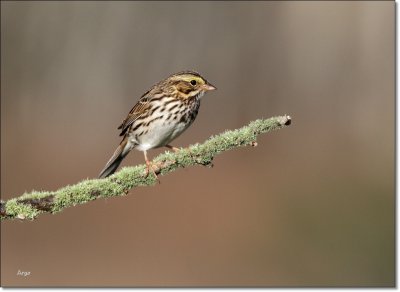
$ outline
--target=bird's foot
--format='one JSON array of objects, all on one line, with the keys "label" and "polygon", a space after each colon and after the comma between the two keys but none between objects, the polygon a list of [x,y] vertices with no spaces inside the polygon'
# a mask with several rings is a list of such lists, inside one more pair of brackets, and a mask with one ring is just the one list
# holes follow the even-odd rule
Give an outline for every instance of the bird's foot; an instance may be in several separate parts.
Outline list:
[{"label": "bird's foot", "polygon": [[150,161],[146,160],[146,175],[145,175],[147,178],[150,173],[150,169],[152,173],[159,184],[160,184],[160,182],[159,178],[155,172],[153,166],[153,165]]}]

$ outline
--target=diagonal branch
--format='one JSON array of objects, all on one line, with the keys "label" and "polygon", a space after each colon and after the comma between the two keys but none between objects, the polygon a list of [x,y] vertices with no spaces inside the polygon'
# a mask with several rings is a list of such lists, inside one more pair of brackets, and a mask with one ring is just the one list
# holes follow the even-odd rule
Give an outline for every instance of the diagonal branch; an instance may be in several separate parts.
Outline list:
[{"label": "diagonal branch", "polygon": [[[157,181],[153,175],[146,176],[146,169],[144,164],[132,167],[126,167],[117,173],[105,179],[95,179],[85,180],[75,185],[67,186],[53,192],[32,192],[4,202],[0,201],[0,210],[1,220],[14,219],[34,219],[39,215],[45,213],[54,213],[78,204],[83,204],[98,198],[102,198],[127,195],[133,187],[154,185]],[[175,153],[166,152],[156,157],[153,161],[154,170],[156,174],[164,175],[177,169],[195,165],[212,165],[212,161],[215,156],[221,152],[248,145],[257,146],[256,139],[258,135],[275,130],[280,129],[291,124],[291,117],[286,115],[284,116],[274,117],[267,119],[260,119],[252,122],[248,125],[236,130],[227,131],[216,136],[211,137],[202,144],[196,144]]]}]

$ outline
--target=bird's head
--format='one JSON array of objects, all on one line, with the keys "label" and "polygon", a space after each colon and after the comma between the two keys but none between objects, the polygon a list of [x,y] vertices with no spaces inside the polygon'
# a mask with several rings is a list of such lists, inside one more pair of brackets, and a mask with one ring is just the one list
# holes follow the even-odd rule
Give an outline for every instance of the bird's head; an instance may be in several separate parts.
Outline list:
[{"label": "bird's head", "polygon": [[210,83],[198,73],[193,71],[184,71],[172,75],[165,80],[170,92],[177,95],[177,97],[184,100],[189,99],[196,98],[200,98],[208,91],[216,90],[216,87]]}]

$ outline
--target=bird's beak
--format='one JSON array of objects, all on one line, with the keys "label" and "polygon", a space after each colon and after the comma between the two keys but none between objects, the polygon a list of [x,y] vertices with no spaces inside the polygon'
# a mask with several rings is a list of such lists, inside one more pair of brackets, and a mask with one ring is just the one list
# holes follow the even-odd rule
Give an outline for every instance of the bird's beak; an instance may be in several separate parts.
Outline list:
[{"label": "bird's beak", "polygon": [[202,86],[202,87],[205,91],[209,91],[216,90],[217,88],[211,84],[209,83],[207,83]]}]

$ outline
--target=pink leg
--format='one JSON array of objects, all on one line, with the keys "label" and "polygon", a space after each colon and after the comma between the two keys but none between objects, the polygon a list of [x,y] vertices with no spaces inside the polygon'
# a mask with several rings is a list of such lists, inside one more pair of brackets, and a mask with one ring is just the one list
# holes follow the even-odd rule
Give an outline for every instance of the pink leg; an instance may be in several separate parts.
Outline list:
[{"label": "pink leg", "polygon": [[148,160],[147,155],[147,151],[144,151],[144,155],[147,168],[146,166],[146,178],[149,174],[150,170],[150,168],[152,172],[155,177],[160,184],[160,181],[152,166],[150,161]]},{"label": "pink leg", "polygon": [[175,152],[179,151],[180,149],[171,145],[167,144],[169,145],[164,146],[174,151]]},{"label": "pink leg", "polygon": [[[174,151],[175,152],[179,152],[177,151],[184,150],[179,148],[178,148],[168,144],[169,145],[165,145],[165,147],[166,147]],[[191,155],[192,160],[195,160],[195,158],[189,148],[189,147],[185,149],[189,152],[190,157]]]}]

